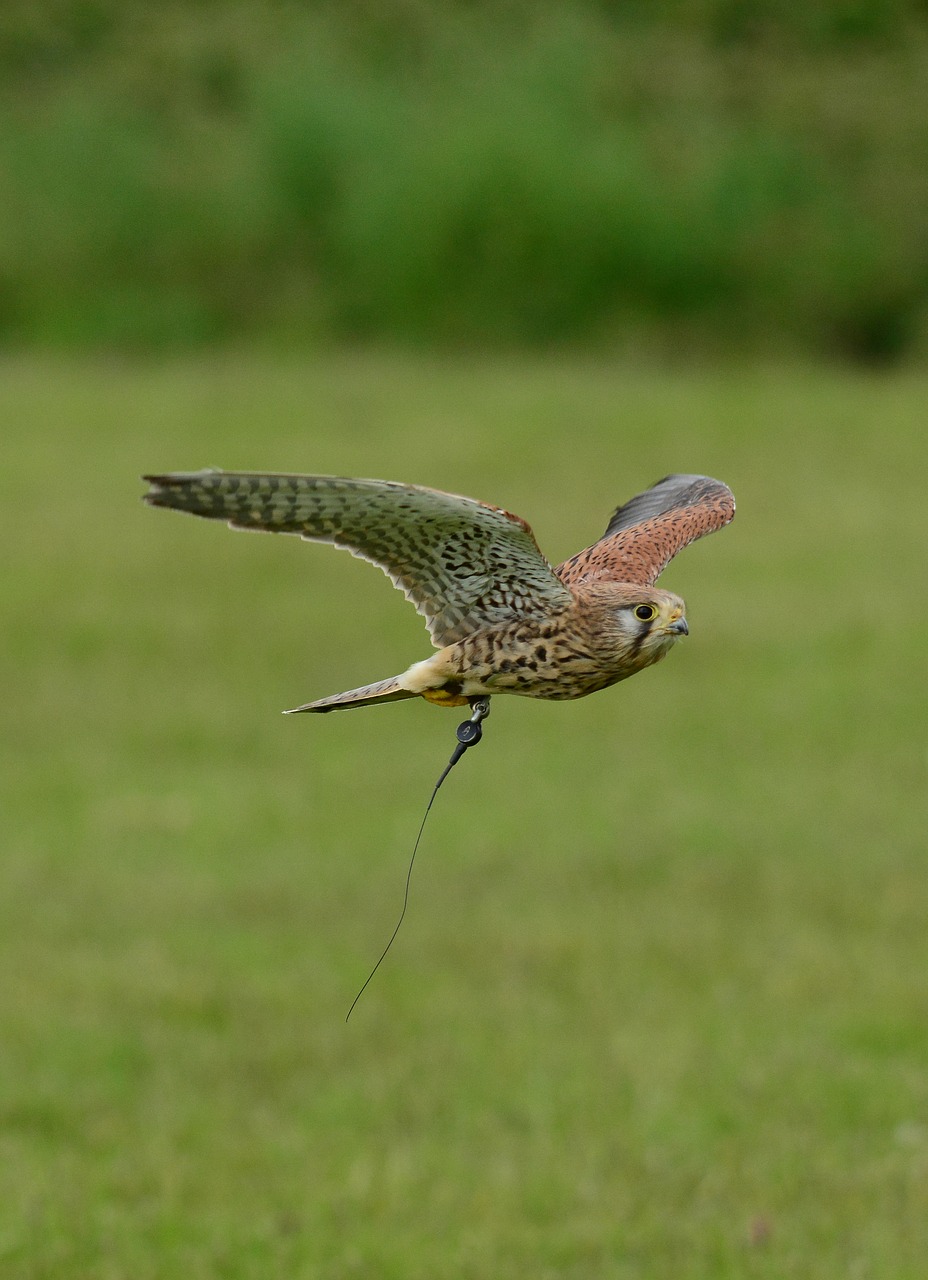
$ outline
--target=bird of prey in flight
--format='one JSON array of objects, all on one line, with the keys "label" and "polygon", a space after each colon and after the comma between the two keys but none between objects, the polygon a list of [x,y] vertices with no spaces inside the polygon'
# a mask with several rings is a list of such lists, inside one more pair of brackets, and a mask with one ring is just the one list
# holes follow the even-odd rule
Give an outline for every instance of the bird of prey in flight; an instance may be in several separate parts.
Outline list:
[{"label": "bird of prey in flight", "polygon": [[557,701],[580,698],[610,686],[659,661],[688,629],[683,599],[653,585],[672,557],[689,543],[730,523],[736,510],[732,491],[720,481],[697,475],[670,475],[616,509],[599,541],[554,568],[545,559],[527,522],[501,508],[433,489],[389,481],[322,476],[205,471],[148,476],[147,503],[226,522],[233,528],[294,534],[310,541],[329,542],[379,566],[425,619],[436,653],[396,676],[311,702],[294,710],[324,712],[418,697],[441,706],[460,706],[491,695],[512,694]]}]

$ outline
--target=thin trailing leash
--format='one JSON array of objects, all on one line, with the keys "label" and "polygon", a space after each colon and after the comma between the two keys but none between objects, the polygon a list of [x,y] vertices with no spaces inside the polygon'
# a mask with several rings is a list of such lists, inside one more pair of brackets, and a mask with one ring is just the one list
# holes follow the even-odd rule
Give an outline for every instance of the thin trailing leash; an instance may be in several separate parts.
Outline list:
[{"label": "thin trailing leash", "polygon": [[482,722],[490,714],[490,701],[488,697],[469,698],[472,713],[469,719],[459,724],[456,731],[457,745],[447,765],[435,784],[418,832],[408,866],[402,908],[394,929],[384,949],[367,978],[355,997],[346,1016],[346,1022],[391,948],[405,917],[409,900],[411,878],[418,848],[429,814],[439,789],[453,768],[468,749],[478,743],[482,736]]}]

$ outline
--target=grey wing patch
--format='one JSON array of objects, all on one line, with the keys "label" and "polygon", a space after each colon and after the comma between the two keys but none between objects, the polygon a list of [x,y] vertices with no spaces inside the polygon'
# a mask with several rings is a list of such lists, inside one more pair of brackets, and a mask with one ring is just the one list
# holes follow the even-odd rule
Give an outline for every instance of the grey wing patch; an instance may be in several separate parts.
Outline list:
[{"label": "grey wing patch", "polygon": [[619,507],[611,518],[604,535],[598,542],[561,564],[556,571],[561,580],[572,587],[584,582],[602,580],[652,585],[672,558],[689,543],[730,523],[735,513],[735,499],[728,486],[709,477],[694,475],[670,475]]},{"label": "grey wing patch", "polygon": [[425,618],[434,644],[439,647],[456,642],[475,631],[515,617],[542,616],[567,608],[573,597],[543,557],[527,522],[503,510],[465,497],[396,482],[332,477],[206,471],[144,477],[154,486],[146,496],[147,502],[229,522],[232,527],[295,534],[307,540],[331,543],[379,566]]},{"label": "grey wing patch", "polygon": [[664,478],[616,509],[611,518],[603,536],[607,536],[647,520],[673,511],[702,506],[722,498],[729,500],[732,514],[734,513],[734,499],[730,489],[721,482],[705,476],[684,474],[674,474]]}]

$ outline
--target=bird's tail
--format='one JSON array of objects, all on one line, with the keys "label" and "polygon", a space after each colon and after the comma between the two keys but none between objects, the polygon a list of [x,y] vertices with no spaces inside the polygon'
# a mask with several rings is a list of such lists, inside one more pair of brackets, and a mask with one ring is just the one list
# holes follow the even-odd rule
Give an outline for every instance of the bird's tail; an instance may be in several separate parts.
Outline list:
[{"label": "bird's tail", "polygon": [[399,676],[317,700],[289,710],[286,714],[301,712],[315,712],[324,713],[336,710],[367,706],[382,702],[389,702],[409,699],[420,695],[402,687]]}]

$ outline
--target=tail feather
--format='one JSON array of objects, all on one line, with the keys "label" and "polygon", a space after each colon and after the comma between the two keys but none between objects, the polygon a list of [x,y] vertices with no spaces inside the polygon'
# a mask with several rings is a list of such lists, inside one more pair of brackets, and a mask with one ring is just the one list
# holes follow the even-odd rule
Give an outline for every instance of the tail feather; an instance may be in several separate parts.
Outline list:
[{"label": "tail feather", "polygon": [[285,714],[292,714],[300,712],[312,712],[325,713],[336,710],[367,706],[382,702],[391,702],[413,698],[419,695],[402,687],[397,676],[389,679],[317,700],[288,710]]}]

